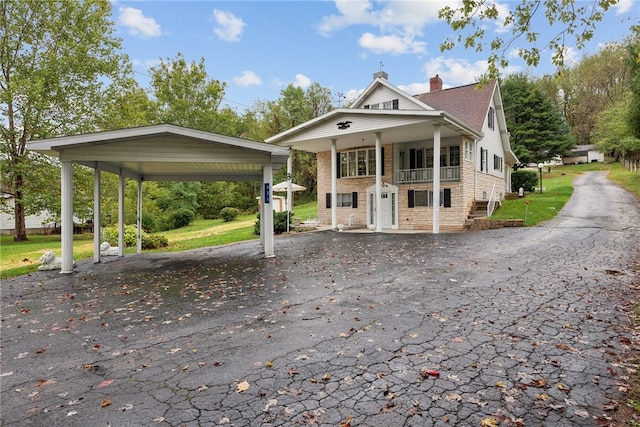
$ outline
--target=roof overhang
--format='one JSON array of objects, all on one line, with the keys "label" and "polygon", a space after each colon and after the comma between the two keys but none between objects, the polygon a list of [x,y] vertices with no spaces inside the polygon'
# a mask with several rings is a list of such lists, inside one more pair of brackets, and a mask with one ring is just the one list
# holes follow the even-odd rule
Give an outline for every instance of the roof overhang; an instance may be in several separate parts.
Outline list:
[{"label": "roof overhang", "polygon": [[[317,153],[331,150],[331,140],[335,139],[338,151],[365,145],[372,145],[375,140],[375,133],[380,131],[383,143],[393,143],[428,140],[433,138],[434,130],[434,125],[440,125],[441,133],[441,138],[465,136],[473,140],[480,140],[483,136],[469,126],[443,111],[425,110],[378,110],[345,108],[337,109],[267,139],[266,142],[280,146]],[[348,126],[340,130],[338,123],[350,122]]]},{"label": "roof overhang", "polygon": [[94,168],[98,166],[104,170],[131,178],[147,181],[259,181],[263,178],[263,166],[271,164],[274,173],[285,166],[290,153],[288,149],[268,144],[175,126],[167,124],[149,126],[33,141],[27,144],[30,150]]}]

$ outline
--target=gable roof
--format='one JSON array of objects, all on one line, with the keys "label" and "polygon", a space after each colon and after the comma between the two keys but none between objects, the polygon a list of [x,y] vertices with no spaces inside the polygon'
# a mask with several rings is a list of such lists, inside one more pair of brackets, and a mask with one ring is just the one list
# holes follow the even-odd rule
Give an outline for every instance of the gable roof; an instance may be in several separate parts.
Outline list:
[{"label": "gable roof", "polygon": [[264,165],[271,163],[274,173],[287,164],[289,149],[258,142],[186,128],[169,124],[154,125],[32,141],[26,146],[30,150],[94,168],[98,161],[102,170],[136,179],[141,178],[146,181],[188,181],[192,180],[205,181],[259,181],[263,178],[262,171]]},{"label": "gable roof", "polygon": [[415,95],[415,98],[437,110],[442,110],[447,112],[472,127],[476,131],[481,132],[485,121],[488,109],[491,104],[491,100],[496,89],[496,80],[491,80],[479,89],[478,84],[473,84]]},{"label": "gable roof", "polygon": [[422,100],[405,92],[388,82],[386,78],[382,77],[376,77],[354,101],[349,108],[353,109],[362,108],[364,103],[371,93],[380,86],[383,86],[392,91],[416,106],[416,109],[427,110],[436,110],[438,109],[425,104]]}]

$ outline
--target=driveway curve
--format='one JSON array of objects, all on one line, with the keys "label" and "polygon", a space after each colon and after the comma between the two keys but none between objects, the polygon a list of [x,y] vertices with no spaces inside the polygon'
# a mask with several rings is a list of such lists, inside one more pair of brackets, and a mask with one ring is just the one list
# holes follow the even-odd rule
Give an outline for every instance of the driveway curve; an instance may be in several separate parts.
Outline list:
[{"label": "driveway curve", "polygon": [[537,227],[451,234],[384,234],[320,232],[278,237],[275,259],[263,259],[257,241],[179,253],[133,255],[96,265],[85,260],[71,276],[43,271],[2,282],[1,425],[6,426],[144,426],[289,426],[294,425],[349,426],[478,426],[482,425],[567,426],[625,425],[615,409],[624,404],[633,367],[627,359],[637,345],[631,321],[640,283],[637,272],[640,243],[640,205],[635,197],[608,181],[603,173],[585,173],[574,180],[574,195],[555,219]]}]

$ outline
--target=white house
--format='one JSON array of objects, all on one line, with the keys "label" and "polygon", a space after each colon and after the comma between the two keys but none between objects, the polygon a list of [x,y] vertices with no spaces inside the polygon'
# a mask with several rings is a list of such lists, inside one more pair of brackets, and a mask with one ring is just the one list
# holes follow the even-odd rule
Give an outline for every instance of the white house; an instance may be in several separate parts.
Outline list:
[{"label": "white house", "polygon": [[511,150],[499,87],[495,80],[480,86],[473,84],[444,90],[440,76],[430,79],[430,92],[413,96],[390,84],[386,72],[374,73],[374,79],[349,108],[340,108],[267,139],[269,143],[317,153],[318,199],[318,217],[330,218],[332,227],[348,223],[366,227],[379,232],[386,229],[429,230],[433,232],[463,230],[475,202],[501,200],[510,189],[510,172],[517,159]]},{"label": "white house", "polygon": [[562,157],[562,164],[592,163],[590,162],[604,162],[605,158],[604,154],[598,150],[596,145],[579,145],[571,151],[571,155]]}]

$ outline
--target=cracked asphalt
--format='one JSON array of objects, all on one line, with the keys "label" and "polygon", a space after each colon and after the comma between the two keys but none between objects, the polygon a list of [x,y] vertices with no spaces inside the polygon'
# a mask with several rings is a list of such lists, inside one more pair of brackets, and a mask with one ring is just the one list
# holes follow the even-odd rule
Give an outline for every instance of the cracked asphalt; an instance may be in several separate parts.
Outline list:
[{"label": "cracked asphalt", "polygon": [[619,415],[634,371],[630,358],[638,348],[638,334],[631,320],[639,289],[640,205],[636,198],[608,181],[603,173],[587,173],[576,179],[574,196],[554,220],[537,227],[450,234],[341,233],[326,231],[277,237],[276,258],[263,259],[258,241],[177,253],[138,254],[94,264],[89,259],[79,263],[74,274],[40,272],[1,282],[1,425],[6,426],[412,426],[581,426],[626,425]]}]

